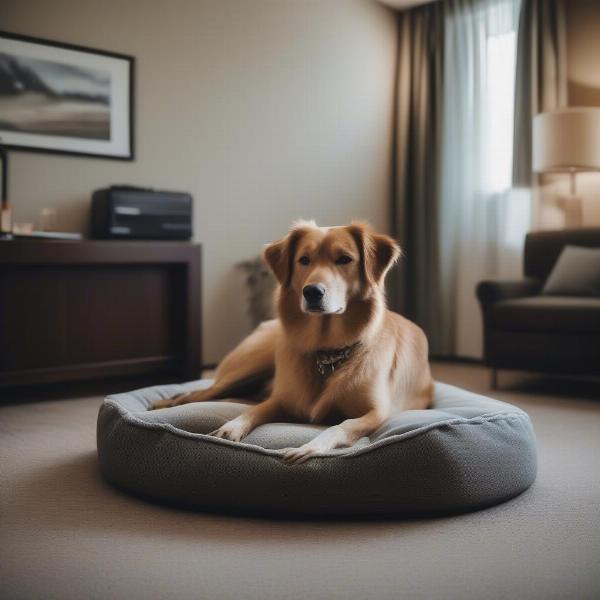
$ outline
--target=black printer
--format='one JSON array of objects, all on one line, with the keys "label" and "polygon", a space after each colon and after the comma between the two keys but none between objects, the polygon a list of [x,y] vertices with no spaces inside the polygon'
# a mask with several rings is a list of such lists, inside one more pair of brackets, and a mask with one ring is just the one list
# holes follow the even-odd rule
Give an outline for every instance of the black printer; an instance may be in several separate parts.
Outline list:
[{"label": "black printer", "polygon": [[91,234],[95,239],[145,239],[168,240],[189,240],[192,236],[192,196],[187,193],[164,191],[121,185],[117,185],[95,191],[92,196]]}]

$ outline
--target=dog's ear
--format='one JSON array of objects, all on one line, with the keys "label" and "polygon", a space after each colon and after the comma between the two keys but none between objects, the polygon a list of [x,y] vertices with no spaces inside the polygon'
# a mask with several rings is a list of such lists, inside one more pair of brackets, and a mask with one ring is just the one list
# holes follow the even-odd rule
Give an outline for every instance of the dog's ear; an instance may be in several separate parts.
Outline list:
[{"label": "dog's ear", "polygon": [[401,249],[396,240],[387,235],[382,234],[370,233],[369,236],[372,240],[371,249],[371,270],[373,278],[379,283],[383,281],[389,270],[396,262],[401,255]]},{"label": "dog's ear", "polygon": [[263,258],[277,279],[281,286],[286,287],[290,285],[292,277],[294,264],[294,258],[297,244],[303,233],[303,229],[297,228],[292,230],[282,239],[266,246],[263,252]]},{"label": "dog's ear", "polygon": [[272,243],[266,246],[263,251],[263,258],[281,285],[285,283],[288,278],[288,272],[291,268],[288,249],[288,235],[286,237],[278,241]]},{"label": "dog's ear", "polygon": [[349,231],[353,237],[358,248],[360,256],[361,270],[361,274],[366,282],[371,284],[378,285],[382,283],[388,271],[398,259],[401,254],[401,249],[395,240],[389,236],[373,232],[369,225],[359,222],[353,222],[349,227]]}]

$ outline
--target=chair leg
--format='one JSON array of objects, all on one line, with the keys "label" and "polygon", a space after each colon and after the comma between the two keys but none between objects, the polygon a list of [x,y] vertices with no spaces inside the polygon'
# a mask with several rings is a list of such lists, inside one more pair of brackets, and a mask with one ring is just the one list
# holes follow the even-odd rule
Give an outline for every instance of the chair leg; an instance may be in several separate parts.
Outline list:
[{"label": "chair leg", "polygon": [[497,389],[498,387],[498,371],[495,367],[491,369],[491,373],[490,384],[492,389]]}]

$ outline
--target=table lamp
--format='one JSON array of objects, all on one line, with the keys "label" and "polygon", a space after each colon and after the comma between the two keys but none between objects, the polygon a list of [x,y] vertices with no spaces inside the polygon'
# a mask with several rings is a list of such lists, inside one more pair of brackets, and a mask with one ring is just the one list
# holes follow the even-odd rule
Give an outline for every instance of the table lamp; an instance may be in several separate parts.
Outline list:
[{"label": "table lamp", "polygon": [[570,107],[538,114],[533,120],[533,170],[538,173],[565,172],[570,173],[570,195],[561,199],[559,204],[565,213],[565,222],[568,227],[582,226],[581,198],[576,196],[576,173],[584,171],[600,171],[600,107]]}]

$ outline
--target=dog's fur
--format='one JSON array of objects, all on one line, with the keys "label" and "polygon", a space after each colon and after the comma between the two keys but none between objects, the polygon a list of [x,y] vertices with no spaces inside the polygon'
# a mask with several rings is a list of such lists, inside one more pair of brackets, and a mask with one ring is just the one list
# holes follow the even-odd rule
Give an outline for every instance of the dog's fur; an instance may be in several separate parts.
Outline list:
[{"label": "dog's fur", "polygon": [[[389,417],[393,410],[422,409],[431,406],[433,386],[428,361],[427,339],[421,329],[403,317],[386,309],[383,288],[384,277],[401,252],[393,238],[375,233],[363,222],[344,227],[320,228],[313,222],[302,221],[295,224],[283,239],[267,246],[263,256],[278,281],[277,305],[279,318],[262,324],[224,359],[217,369],[215,383],[206,390],[186,394],[158,404],[155,408],[230,396],[250,380],[275,374],[270,392],[265,400],[213,432],[216,437],[239,441],[260,424],[284,420],[321,422],[333,411],[345,417],[340,423],[325,430],[303,446],[289,449],[284,457],[289,461],[301,462],[313,455],[338,447],[351,445],[361,437],[372,433]],[[337,348],[353,347],[349,357],[329,375],[319,374],[315,363],[316,351]],[[320,285],[324,295],[315,305],[302,296],[309,285]]]}]

